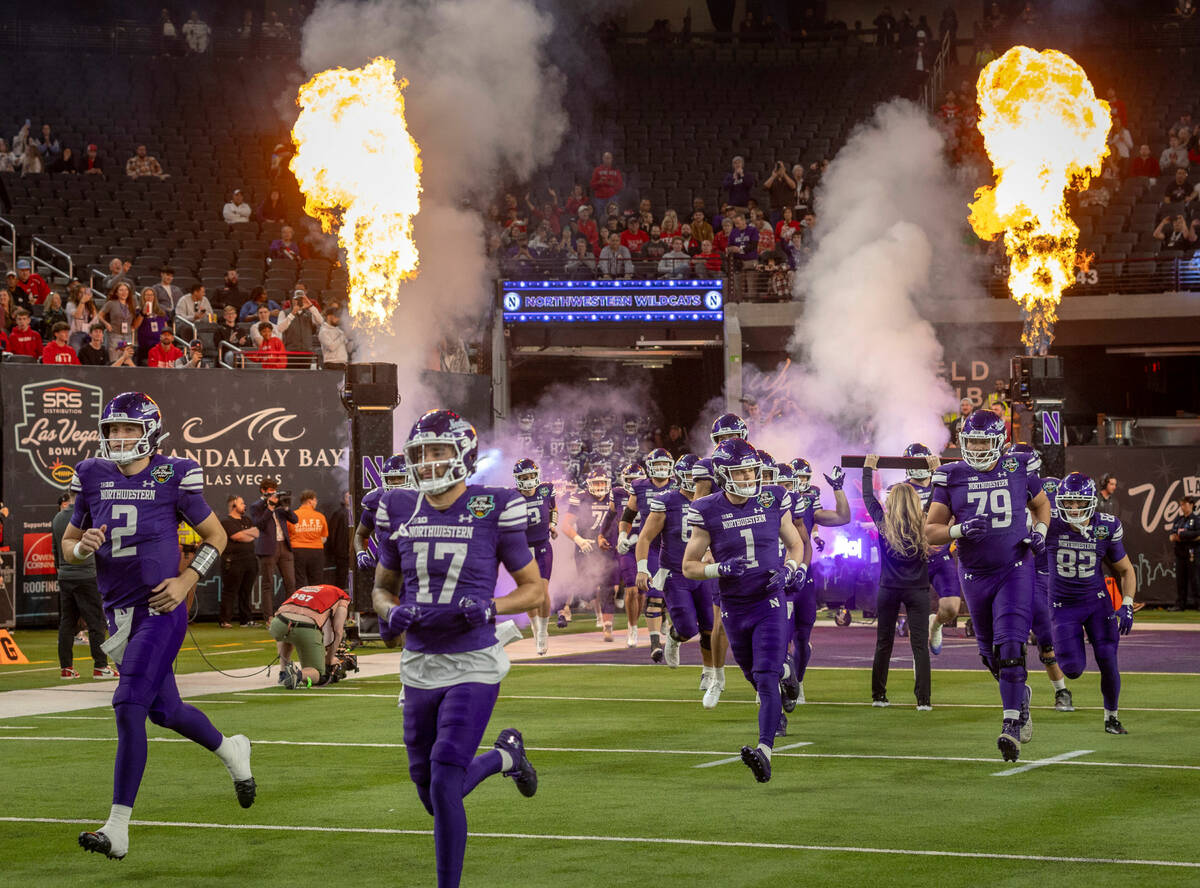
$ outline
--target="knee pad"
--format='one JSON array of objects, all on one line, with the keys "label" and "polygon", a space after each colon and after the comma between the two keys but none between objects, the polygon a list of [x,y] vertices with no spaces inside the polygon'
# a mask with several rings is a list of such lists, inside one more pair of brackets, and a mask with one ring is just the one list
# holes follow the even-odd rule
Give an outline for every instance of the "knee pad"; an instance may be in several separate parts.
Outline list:
[{"label": "knee pad", "polygon": [[661,618],[663,614],[664,601],[661,597],[653,596],[647,596],[643,612],[645,617],[649,619]]},{"label": "knee pad", "polygon": [[998,681],[999,678],[1000,668],[996,658],[992,656],[981,655],[980,659]]},{"label": "knee pad", "polygon": [[1047,667],[1057,664],[1057,658],[1054,652],[1053,644],[1039,645],[1039,658],[1041,663]]},{"label": "knee pad", "polygon": [[1007,667],[1024,667],[1026,660],[1026,645],[1018,642],[1004,642],[993,646],[993,657],[997,663],[999,669],[1003,669]]},{"label": "knee pad", "polygon": [[147,716],[152,723],[158,726],[167,726],[171,723],[179,704],[177,702],[166,708],[156,706],[152,707],[147,711]]},{"label": "knee pad", "polygon": [[701,631],[699,644],[702,650],[712,650],[712,633],[709,631]]}]

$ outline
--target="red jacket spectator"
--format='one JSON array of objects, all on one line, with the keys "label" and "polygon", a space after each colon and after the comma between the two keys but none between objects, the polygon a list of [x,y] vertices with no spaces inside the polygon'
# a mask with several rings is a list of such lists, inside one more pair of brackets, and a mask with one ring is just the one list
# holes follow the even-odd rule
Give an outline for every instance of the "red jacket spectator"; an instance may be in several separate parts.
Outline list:
[{"label": "red jacket spectator", "polygon": [[19,320],[18,325],[9,332],[7,350],[14,354],[23,355],[36,358],[41,357],[43,347],[41,335],[28,327],[28,321],[24,322],[24,329],[19,325],[23,323]]},{"label": "red jacket spectator", "polygon": [[0,329],[0,352],[8,351],[8,338],[3,329]]},{"label": "red jacket spectator", "polygon": [[593,197],[599,200],[607,201],[617,196],[624,188],[623,174],[612,165],[613,158],[611,152],[605,152],[602,157],[602,164],[594,168],[590,182],[590,186]]},{"label": "red jacket spectator", "polygon": [[713,247],[718,253],[723,254],[728,246],[728,235],[723,228],[715,232],[713,239]]},{"label": "red jacket spectator", "polygon": [[41,360],[43,364],[64,364],[79,365],[80,362],[76,353],[69,345],[63,345],[55,341],[50,341],[42,351]]},{"label": "red jacket spectator", "polygon": [[50,291],[48,284],[40,275],[31,272],[31,265],[29,261],[22,259],[17,262],[17,280],[15,286],[24,292],[30,304],[38,305],[44,302]]},{"label": "red jacket spectator", "polygon": [[802,226],[800,222],[794,219],[782,219],[775,225],[775,237],[778,242],[783,243],[789,242],[791,237],[792,232],[802,230]]},{"label": "red jacket spectator", "polygon": [[646,232],[641,230],[636,217],[631,217],[628,227],[620,236],[621,245],[628,249],[632,257],[640,257],[644,246],[650,239]]},{"label": "red jacket spectator", "polygon": [[705,268],[709,271],[719,273],[722,268],[722,254],[714,249],[707,252],[701,252],[696,254],[694,258],[697,260],[703,260]]},{"label": "red jacket spectator", "polygon": [[272,330],[264,329],[260,324],[260,331],[264,337],[257,352],[247,352],[246,357],[251,360],[260,363],[264,369],[284,369],[287,365],[287,358],[285,354],[285,348],[282,339],[274,335]]},{"label": "red jacket spectator", "polygon": [[1161,176],[1160,166],[1157,158],[1152,155],[1145,155],[1139,154],[1130,161],[1129,171],[1129,175],[1133,177],[1142,177],[1157,178]]},{"label": "red jacket spectator", "polygon": [[599,232],[596,222],[591,218],[581,216],[576,223],[576,227],[578,234],[587,240],[593,252],[598,256],[600,251]]},{"label": "red jacket spectator", "polygon": [[183,351],[173,344],[173,340],[162,341],[150,349],[147,355],[147,366],[151,367],[168,368],[174,367],[177,360],[183,356]]}]

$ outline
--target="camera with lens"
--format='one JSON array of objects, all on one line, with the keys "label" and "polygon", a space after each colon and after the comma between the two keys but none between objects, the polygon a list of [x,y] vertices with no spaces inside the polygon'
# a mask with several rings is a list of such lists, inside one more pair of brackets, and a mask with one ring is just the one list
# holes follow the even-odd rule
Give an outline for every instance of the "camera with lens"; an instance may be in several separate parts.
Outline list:
[{"label": "camera with lens", "polygon": [[292,504],[292,491],[284,489],[276,491],[275,496],[278,506],[285,509],[290,509]]}]

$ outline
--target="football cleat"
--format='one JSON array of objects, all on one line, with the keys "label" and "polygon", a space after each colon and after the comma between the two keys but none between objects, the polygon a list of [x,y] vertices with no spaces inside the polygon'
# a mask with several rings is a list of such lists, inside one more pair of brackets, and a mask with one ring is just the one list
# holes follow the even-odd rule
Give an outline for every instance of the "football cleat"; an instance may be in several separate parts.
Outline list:
[{"label": "football cleat", "polygon": [[796,700],[797,705],[805,705],[806,703],[803,681],[800,681],[798,685],[798,693]]},{"label": "football cleat", "polygon": [[916,710],[919,712],[926,711],[932,711],[933,707],[929,702],[925,702],[917,704]]},{"label": "football cleat", "polygon": [[603,623],[603,642],[613,642],[614,640],[611,623]]},{"label": "football cleat", "polygon": [[710,673],[704,672],[702,671],[699,684],[699,690],[706,691],[709,686],[711,679]]},{"label": "football cleat", "polygon": [[664,651],[662,645],[661,644],[652,647],[650,654],[651,660],[655,663],[660,663],[664,662]]},{"label": "football cleat", "polygon": [[741,749],[741,759],[751,770],[757,782],[765,783],[771,779],[771,762],[764,753],[756,747],[744,746]]},{"label": "football cleat", "polygon": [[780,682],[780,687],[784,712],[792,712],[795,708],[796,704],[801,692],[801,683],[797,680],[789,665],[784,667],[788,672]]},{"label": "football cleat", "polygon": [[787,735],[788,720],[786,714],[781,711],[775,734],[776,737],[786,737]]},{"label": "football cleat", "polygon": [[508,728],[502,730],[494,743],[494,747],[499,750],[507,751],[512,758],[514,764],[511,770],[503,772],[503,776],[512,778],[522,796],[531,797],[536,793],[538,784],[537,773],[525,754],[522,734],[516,729]]},{"label": "football cleat", "polygon": [[60,678],[69,680],[81,677],[78,671],[69,667],[65,667],[60,670]]},{"label": "football cleat", "polygon": [[111,859],[122,860],[126,855],[127,849],[118,853],[114,851],[110,838],[101,830],[80,832],[78,839],[78,845],[89,852],[100,853]]},{"label": "football cleat", "polygon": [[234,783],[235,792],[239,803],[243,808],[251,808],[256,796],[256,784],[251,772],[250,764],[251,750],[251,741],[244,735],[239,734],[228,737],[226,741],[236,746],[236,760],[232,765],[227,763],[226,767]]},{"label": "football cleat", "polygon": [[1020,727],[1017,719],[1004,719],[1001,732],[997,740],[997,746],[1003,757],[1003,761],[1015,762],[1019,760],[1021,744],[1020,739]]},{"label": "football cleat", "polygon": [[564,615],[560,613],[557,617],[556,625],[558,629],[563,629],[567,628],[568,621]]},{"label": "football cleat", "polygon": [[636,624],[629,626],[627,630],[627,647],[632,648],[636,647],[638,643],[638,628]]},{"label": "football cleat", "polygon": [[1022,744],[1030,742],[1033,735],[1033,726],[1030,708],[1031,694],[1031,690],[1026,684],[1024,700],[1020,712],[1020,717],[1018,721],[1020,736],[1020,740]]},{"label": "football cleat", "polygon": [[1128,733],[1116,715],[1106,717],[1104,724],[1104,729],[1106,733],[1121,735],[1128,734]]},{"label": "football cleat", "polygon": [[931,653],[939,656],[943,648],[943,625],[939,622],[935,622],[930,632],[929,639],[929,648]]},{"label": "football cleat", "polygon": [[883,697],[873,698],[872,706],[876,708],[886,708],[890,706],[890,703],[884,695]]},{"label": "football cleat", "polygon": [[93,668],[93,679],[102,679],[119,678],[119,674],[118,670],[110,665],[102,668]]},{"label": "football cleat", "polygon": [[706,709],[712,709],[716,707],[719,702],[721,694],[724,689],[722,685],[716,681],[711,681],[702,698],[702,706]]},{"label": "football cleat", "polygon": [[680,657],[680,650],[681,644],[668,632],[664,648],[664,660],[667,666],[673,669],[679,667]]},{"label": "football cleat", "polygon": [[1064,712],[1074,712],[1072,693],[1068,688],[1055,690],[1055,700],[1054,707],[1057,711]]}]

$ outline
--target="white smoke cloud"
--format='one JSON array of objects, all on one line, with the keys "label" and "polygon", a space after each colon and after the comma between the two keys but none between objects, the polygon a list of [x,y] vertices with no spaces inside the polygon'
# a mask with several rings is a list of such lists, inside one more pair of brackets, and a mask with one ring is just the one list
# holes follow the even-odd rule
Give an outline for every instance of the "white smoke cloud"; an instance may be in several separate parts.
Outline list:
[{"label": "white smoke cloud", "polygon": [[398,365],[402,404],[395,417],[398,436],[403,437],[415,416],[437,405],[435,396],[423,388],[418,380],[442,334],[476,329],[493,293],[480,216],[463,202],[493,188],[503,172],[524,179],[552,159],[568,123],[562,104],[565,78],[547,61],[546,48],[554,23],[528,0],[425,0],[356,2],[326,0],[318,5],[304,25],[301,63],[309,75],[334,66],[357,67],[380,55],[396,60],[398,75],[409,80],[405,95],[408,129],[421,147],[423,204],[413,224],[420,257],[419,277],[401,287],[402,308],[388,330],[356,328],[357,360],[389,361]]},{"label": "white smoke cloud", "polygon": [[[852,134],[823,177],[817,203],[816,249],[797,280],[795,296],[806,304],[790,345],[801,365],[790,386],[791,398],[801,415],[786,445],[810,450],[826,467],[844,452],[900,453],[906,445],[919,440],[938,452],[949,438],[940,416],[955,407],[956,396],[937,371],[943,352],[931,324],[922,315],[922,306],[945,296],[961,296],[975,287],[961,239],[966,197],[943,159],[943,139],[922,109],[899,99],[882,106]],[[768,447],[783,430],[777,422],[767,437]]]}]

